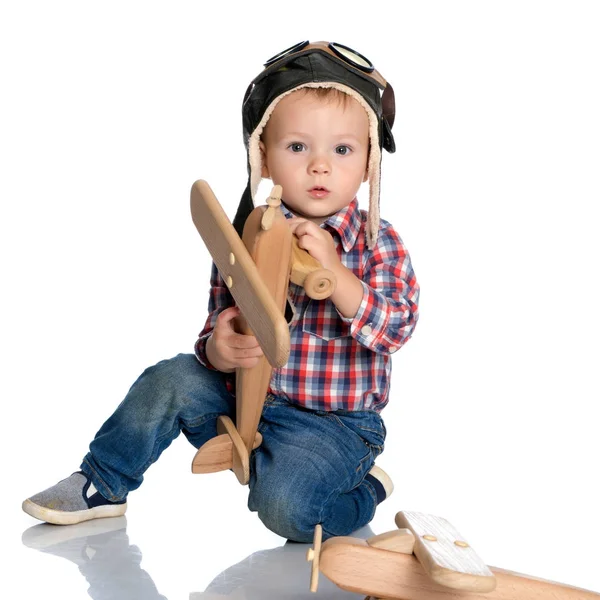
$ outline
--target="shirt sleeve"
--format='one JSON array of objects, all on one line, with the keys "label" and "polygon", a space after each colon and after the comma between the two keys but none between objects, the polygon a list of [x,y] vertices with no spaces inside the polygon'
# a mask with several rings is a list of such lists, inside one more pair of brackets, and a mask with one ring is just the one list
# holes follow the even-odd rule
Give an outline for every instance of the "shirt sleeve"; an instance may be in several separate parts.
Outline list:
[{"label": "shirt sleeve", "polygon": [[213,370],[217,370],[209,361],[206,354],[206,343],[213,331],[218,315],[227,308],[234,305],[234,300],[219,272],[213,261],[211,272],[208,311],[208,315],[203,329],[200,333],[194,348],[196,357],[200,363],[209,369]]},{"label": "shirt sleeve", "polygon": [[419,286],[416,279],[408,252],[398,234],[389,226],[379,232],[378,242],[367,262],[362,276],[363,296],[360,306],[354,318],[344,319],[350,326],[350,334],[362,345],[379,354],[390,354],[396,352],[411,337],[418,319]]}]

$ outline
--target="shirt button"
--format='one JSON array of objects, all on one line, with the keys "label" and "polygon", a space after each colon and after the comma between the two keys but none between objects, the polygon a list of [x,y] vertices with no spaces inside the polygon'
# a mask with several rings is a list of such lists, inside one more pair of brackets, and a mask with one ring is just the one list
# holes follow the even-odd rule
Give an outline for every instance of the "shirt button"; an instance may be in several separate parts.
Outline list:
[{"label": "shirt button", "polygon": [[371,326],[367,325],[366,325],[361,328],[361,333],[366,336],[368,336],[372,333],[372,329]]},{"label": "shirt button", "polygon": [[389,353],[393,353],[396,352],[399,348],[395,346],[391,346],[389,350],[391,352]]}]

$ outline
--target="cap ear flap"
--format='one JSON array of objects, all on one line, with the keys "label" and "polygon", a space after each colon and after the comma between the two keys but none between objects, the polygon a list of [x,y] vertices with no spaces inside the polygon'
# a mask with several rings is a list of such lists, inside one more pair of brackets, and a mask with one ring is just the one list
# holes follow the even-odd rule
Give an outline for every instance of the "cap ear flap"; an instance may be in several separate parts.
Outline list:
[{"label": "cap ear flap", "polygon": [[246,92],[245,92],[242,104],[244,105],[248,99],[255,85],[254,82],[251,82],[248,86]]},{"label": "cap ear flap", "polygon": [[395,142],[391,131],[395,120],[395,96],[394,91],[390,83],[388,82],[381,98],[382,107],[381,130],[382,147],[390,153],[394,153],[396,149]]},{"label": "cap ear flap", "polygon": [[393,127],[395,116],[395,94],[393,89],[390,83],[388,82],[384,91],[381,98],[383,118],[389,123],[390,131]]},{"label": "cap ear flap", "polygon": [[396,151],[396,147],[393,135],[391,131],[391,128],[384,116],[381,121],[382,125],[381,129],[382,143],[383,148],[390,153],[394,153]]}]

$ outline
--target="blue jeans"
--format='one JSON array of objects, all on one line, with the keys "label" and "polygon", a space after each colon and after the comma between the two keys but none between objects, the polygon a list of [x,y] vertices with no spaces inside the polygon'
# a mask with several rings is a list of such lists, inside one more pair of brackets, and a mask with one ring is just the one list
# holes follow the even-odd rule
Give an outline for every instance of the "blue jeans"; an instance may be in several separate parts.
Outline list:
[{"label": "blue jeans", "polygon": [[[259,428],[264,441],[251,455],[248,505],[269,529],[281,536],[299,542],[312,542],[315,524],[322,524],[324,537],[347,535],[371,521],[377,505],[376,490],[364,478],[383,449],[385,430],[381,417],[375,411],[311,411],[273,396],[267,396]],[[128,493],[141,485],[146,470],[182,431],[196,449],[216,435],[216,421],[221,414],[235,419],[235,399],[227,392],[223,374],[203,367],[193,355],[181,354],[145,370],[131,388],[123,401],[97,433],[83,462],[81,468],[105,497],[113,501],[124,499]]]}]

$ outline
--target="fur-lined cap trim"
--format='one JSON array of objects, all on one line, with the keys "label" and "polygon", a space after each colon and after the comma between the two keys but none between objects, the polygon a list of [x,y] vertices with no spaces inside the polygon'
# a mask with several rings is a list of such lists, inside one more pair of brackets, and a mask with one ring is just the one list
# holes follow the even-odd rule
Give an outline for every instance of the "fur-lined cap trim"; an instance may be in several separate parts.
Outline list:
[{"label": "fur-lined cap trim", "polygon": [[273,100],[266,110],[259,124],[251,134],[248,143],[248,152],[250,171],[250,193],[253,201],[261,180],[262,168],[262,156],[259,145],[261,135],[269,119],[278,103],[284,98],[294,92],[304,88],[333,88],[354,98],[366,111],[369,121],[369,128],[370,148],[368,165],[369,201],[367,236],[367,244],[370,249],[376,245],[379,227],[379,201],[380,193],[381,151],[379,140],[379,124],[376,114],[360,94],[348,86],[335,82],[310,82],[298,86],[283,93]]}]

